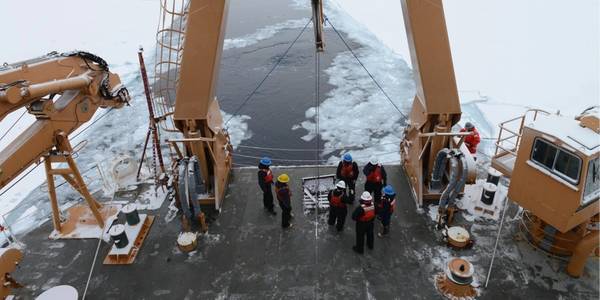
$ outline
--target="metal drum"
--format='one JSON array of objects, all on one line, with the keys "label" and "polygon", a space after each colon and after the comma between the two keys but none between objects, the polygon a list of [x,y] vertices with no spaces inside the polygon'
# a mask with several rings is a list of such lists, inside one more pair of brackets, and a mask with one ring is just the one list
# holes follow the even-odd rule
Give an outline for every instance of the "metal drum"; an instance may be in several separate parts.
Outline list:
[{"label": "metal drum", "polygon": [[502,175],[503,174],[491,166],[488,170],[487,182],[492,184],[497,185],[499,184],[499,180]]},{"label": "metal drum", "polygon": [[482,202],[487,205],[492,205],[497,190],[497,186],[492,183],[487,182],[489,183],[485,183],[483,187],[483,191],[481,197],[481,202]]},{"label": "metal drum", "polygon": [[115,246],[118,248],[123,248],[127,246],[129,241],[125,232],[125,226],[121,224],[119,224],[112,226],[109,230],[109,234],[114,241]]},{"label": "metal drum", "polygon": [[133,226],[139,223],[140,221],[139,215],[138,213],[136,204],[132,203],[125,205],[121,210],[122,213],[125,214],[127,223],[131,226]]}]

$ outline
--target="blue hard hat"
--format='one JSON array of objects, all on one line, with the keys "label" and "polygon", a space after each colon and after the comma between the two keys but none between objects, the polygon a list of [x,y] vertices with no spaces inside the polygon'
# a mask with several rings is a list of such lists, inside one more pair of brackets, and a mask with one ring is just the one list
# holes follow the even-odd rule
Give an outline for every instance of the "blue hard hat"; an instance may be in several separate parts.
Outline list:
[{"label": "blue hard hat", "polygon": [[347,153],[343,155],[343,161],[347,162],[351,162],[352,160],[352,156],[348,153]]},{"label": "blue hard hat", "polygon": [[266,166],[270,166],[272,163],[271,159],[268,157],[263,157],[260,161],[260,163]]},{"label": "blue hard hat", "polygon": [[386,185],[388,186],[385,186],[383,190],[384,194],[389,195],[394,195],[395,193],[395,192],[392,186],[390,185]]}]

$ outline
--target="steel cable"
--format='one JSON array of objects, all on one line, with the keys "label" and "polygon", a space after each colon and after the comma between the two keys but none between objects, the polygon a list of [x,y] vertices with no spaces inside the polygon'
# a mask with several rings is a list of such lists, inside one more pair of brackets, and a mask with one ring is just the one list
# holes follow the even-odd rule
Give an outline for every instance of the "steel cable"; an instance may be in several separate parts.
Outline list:
[{"label": "steel cable", "polygon": [[298,35],[292,42],[270,70],[266,75],[259,83],[256,87],[236,109],[231,115],[225,123],[225,127],[230,122],[232,118],[236,116],[241,109],[248,103],[260,88],[279,65],[287,55],[291,49],[294,45],[299,39],[305,31],[307,27],[311,22],[313,20],[309,20]]}]

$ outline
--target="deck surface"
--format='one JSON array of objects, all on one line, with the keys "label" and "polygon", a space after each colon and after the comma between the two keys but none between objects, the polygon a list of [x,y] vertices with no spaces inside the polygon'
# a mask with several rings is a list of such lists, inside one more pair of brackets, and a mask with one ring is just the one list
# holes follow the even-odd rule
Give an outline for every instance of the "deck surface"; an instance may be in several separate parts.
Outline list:
[{"label": "deck surface", "polygon": [[[443,270],[446,261],[453,256],[465,257],[475,264],[477,281],[484,283],[496,234],[496,222],[465,222],[476,239],[474,249],[454,251],[441,243],[428,213],[416,208],[400,166],[387,166],[389,181],[399,192],[399,207],[392,220],[390,237],[375,240],[375,249],[360,256],[351,250],[354,240],[354,224],[348,215],[345,230],[339,234],[326,224],[326,214],[302,214],[300,177],[316,175],[316,168],[274,168],[275,175],[286,171],[292,178],[294,198],[294,229],[282,230],[280,226],[280,210],[275,218],[263,212],[261,195],[256,183],[256,171],[252,169],[235,169],[221,214],[210,225],[209,234],[200,238],[197,252],[183,254],[176,248],[175,241],[181,227],[178,219],[166,222],[167,200],[161,209],[153,212],[157,217],[135,263],[129,266],[101,265],[102,260],[109,250],[109,245],[102,242],[97,262],[93,270],[86,299],[441,299],[433,284],[434,276]],[[533,250],[525,241],[514,238],[517,232],[516,222],[507,218],[488,289],[480,288],[480,299],[599,299],[598,259],[590,258],[584,276],[574,280],[563,273],[566,263]],[[50,287],[63,284],[71,285],[83,294],[98,240],[47,240],[52,224],[48,222],[22,239],[26,246],[22,264],[13,277],[25,284],[26,288],[15,291],[19,299],[32,299]],[[333,173],[333,168],[320,168],[320,174]],[[362,182],[358,181],[357,194],[362,193]]]}]

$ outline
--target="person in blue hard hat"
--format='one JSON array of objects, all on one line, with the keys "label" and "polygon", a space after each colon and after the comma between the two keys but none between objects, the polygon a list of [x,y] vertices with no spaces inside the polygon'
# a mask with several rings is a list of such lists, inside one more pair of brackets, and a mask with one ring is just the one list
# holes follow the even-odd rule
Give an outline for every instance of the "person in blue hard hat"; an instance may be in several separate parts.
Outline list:
[{"label": "person in blue hard hat", "polygon": [[347,196],[348,194],[349,203],[353,205],[355,198],[355,187],[356,181],[359,175],[359,171],[357,163],[353,161],[353,159],[350,153],[343,154],[343,156],[337,167],[336,176],[338,180],[344,181],[348,190]]},{"label": "person in blue hard hat", "polygon": [[274,208],[272,189],[271,187],[273,184],[273,176],[270,166],[273,163],[269,157],[263,157],[259,162],[258,169],[258,184],[261,189],[263,193],[263,201],[264,209],[272,215],[276,215]]},{"label": "person in blue hard hat", "polygon": [[395,210],[396,202],[396,193],[391,185],[386,185],[383,189],[383,195],[377,207],[377,217],[381,222],[382,226],[382,230],[378,234],[379,238],[383,237],[389,233],[391,216]]}]

